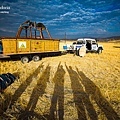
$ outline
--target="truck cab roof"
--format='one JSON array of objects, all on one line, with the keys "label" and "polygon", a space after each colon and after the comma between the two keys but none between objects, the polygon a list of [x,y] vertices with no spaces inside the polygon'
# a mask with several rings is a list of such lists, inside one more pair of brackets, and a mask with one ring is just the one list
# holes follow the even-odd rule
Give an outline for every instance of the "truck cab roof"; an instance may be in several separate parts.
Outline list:
[{"label": "truck cab roof", "polygon": [[95,39],[89,38],[79,38],[81,39],[77,39],[77,41],[84,41],[88,40],[93,41],[97,41]]}]

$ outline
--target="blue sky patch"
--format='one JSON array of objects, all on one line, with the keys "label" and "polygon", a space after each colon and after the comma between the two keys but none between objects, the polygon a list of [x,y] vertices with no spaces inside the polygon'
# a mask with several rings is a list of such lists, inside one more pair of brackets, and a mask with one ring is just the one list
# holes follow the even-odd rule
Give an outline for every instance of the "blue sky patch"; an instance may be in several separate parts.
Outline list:
[{"label": "blue sky patch", "polygon": [[[0,9],[0,37],[5,36],[15,36],[17,31],[20,24],[27,20],[35,21],[37,22],[41,22],[46,25],[46,26],[50,32],[53,38],[58,38],[60,39],[65,37],[65,32],[67,38],[71,38],[90,37],[105,37],[116,36],[120,36],[120,1],[118,0],[83,0],[43,0],[12,0],[1,0],[0,3],[0,8],[5,7],[10,7],[10,10]],[[5,11],[9,13],[4,13]]]}]

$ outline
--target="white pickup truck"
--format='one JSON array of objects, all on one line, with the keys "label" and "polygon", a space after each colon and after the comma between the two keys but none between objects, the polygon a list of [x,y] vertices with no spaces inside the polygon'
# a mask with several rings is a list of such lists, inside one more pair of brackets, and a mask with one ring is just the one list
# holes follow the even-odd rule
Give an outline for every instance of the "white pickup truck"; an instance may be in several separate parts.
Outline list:
[{"label": "white pickup truck", "polygon": [[80,38],[82,39],[78,39],[75,43],[74,41],[72,45],[69,46],[71,47],[68,47],[67,51],[73,52],[71,51],[76,51],[76,55],[79,55],[79,51],[82,46],[84,46],[86,48],[86,52],[95,52],[99,54],[102,53],[103,47],[102,45],[99,45],[95,39],[87,38]]}]

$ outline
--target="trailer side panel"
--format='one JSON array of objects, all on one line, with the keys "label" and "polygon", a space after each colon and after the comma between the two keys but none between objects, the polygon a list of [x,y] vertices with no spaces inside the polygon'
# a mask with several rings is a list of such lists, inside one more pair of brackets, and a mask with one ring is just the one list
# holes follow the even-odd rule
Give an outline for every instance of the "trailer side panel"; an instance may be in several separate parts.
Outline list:
[{"label": "trailer side panel", "polygon": [[16,43],[17,42],[16,39],[2,39],[2,40],[3,54],[7,55],[6,54],[16,53],[17,48]]},{"label": "trailer side panel", "polygon": [[7,55],[12,54],[20,54],[24,53],[22,54],[28,53],[39,52],[43,53],[44,52],[52,52],[59,51],[59,40],[51,39],[35,39],[21,38],[17,39],[9,38],[4,38],[3,40],[2,38],[3,53],[3,54]]}]

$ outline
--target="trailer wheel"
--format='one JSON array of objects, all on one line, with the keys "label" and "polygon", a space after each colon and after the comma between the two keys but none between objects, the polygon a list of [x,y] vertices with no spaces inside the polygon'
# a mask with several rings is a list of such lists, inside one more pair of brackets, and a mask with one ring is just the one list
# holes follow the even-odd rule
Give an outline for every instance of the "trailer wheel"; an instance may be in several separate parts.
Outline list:
[{"label": "trailer wheel", "polygon": [[40,56],[36,55],[35,56],[34,55],[32,59],[35,63],[36,62],[40,60]]},{"label": "trailer wheel", "polygon": [[21,62],[24,63],[24,64],[29,62],[29,58],[26,56],[25,56],[21,58]]}]

